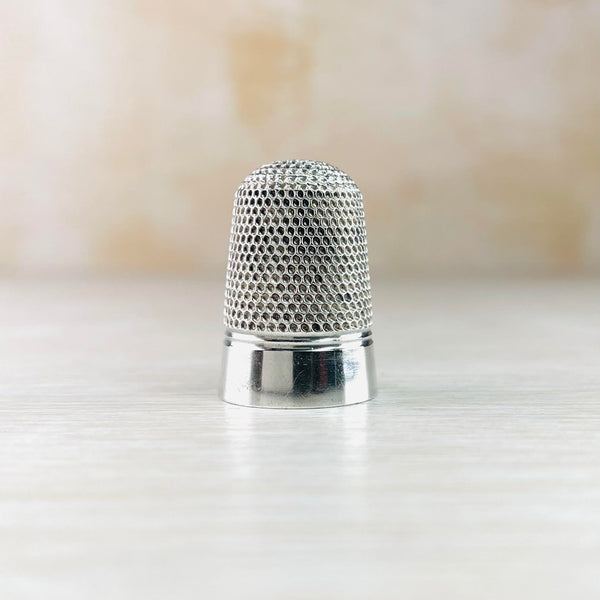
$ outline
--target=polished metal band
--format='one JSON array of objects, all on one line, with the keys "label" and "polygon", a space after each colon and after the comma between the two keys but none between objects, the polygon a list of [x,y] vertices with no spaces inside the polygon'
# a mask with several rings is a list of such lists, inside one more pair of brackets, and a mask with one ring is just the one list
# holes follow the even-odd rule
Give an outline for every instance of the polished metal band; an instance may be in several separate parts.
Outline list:
[{"label": "polished metal band", "polygon": [[375,397],[376,387],[371,330],[327,336],[302,336],[278,335],[260,336],[250,335],[227,329],[225,334],[220,395],[226,402],[247,406],[271,408],[311,408],[341,406],[363,402]]}]

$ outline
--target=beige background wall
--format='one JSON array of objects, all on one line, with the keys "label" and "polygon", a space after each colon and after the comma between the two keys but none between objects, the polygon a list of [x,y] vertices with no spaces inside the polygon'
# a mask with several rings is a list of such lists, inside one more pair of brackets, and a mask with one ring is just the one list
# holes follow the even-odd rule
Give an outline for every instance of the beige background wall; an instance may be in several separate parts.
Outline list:
[{"label": "beige background wall", "polygon": [[6,271],[57,271],[202,270],[223,274],[233,192],[248,171],[276,158],[312,158],[334,163],[353,175],[365,197],[372,264],[379,272],[490,273],[584,272],[598,267],[600,230],[599,166],[599,15],[596,1],[474,0],[431,2],[385,0],[226,0],[207,2],[196,0],[0,0],[0,264]]}]

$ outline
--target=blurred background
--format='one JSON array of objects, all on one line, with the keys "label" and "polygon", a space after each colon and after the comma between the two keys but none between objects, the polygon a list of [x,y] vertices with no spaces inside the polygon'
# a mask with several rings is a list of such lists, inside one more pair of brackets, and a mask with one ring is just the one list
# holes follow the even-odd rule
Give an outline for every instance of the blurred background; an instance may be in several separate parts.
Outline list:
[{"label": "blurred background", "polygon": [[0,0],[0,266],[6,273],[66,273],[187,272],[224,275],[233,192],[247,173],[261,164],[283,158],[309,158],[334,163],[354,178],[364,194],[372,267],[379,274],[586,274],[598,269],[600,253],[599,146],[599,12],[596,0],[456,0],[445,2],[367,0],[168,0]]}]

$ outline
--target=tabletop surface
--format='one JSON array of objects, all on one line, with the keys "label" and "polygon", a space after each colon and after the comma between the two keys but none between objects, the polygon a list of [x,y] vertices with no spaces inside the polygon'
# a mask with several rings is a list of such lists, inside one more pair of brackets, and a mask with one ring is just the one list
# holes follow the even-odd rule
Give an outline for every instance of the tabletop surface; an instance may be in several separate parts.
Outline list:
[{"label": "tabletop surface", "polygon": [[183,279],[123,280],[2,280],[0,288],[0,594],[3,599],[68,599],[207,598],[285,599],[594,598],[600,591],[600,284],[587,280],[416,280],[374,281],[375,342],[380,392],[375,401],[350,407],[300,411],[252,409],[223,404],[216,396],[222,338],[222,282]]}]

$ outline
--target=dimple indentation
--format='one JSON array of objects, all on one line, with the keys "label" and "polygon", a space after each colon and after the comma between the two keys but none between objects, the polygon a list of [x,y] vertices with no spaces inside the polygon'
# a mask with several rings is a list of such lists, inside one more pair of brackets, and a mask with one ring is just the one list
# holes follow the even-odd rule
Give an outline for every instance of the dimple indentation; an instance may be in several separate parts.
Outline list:
[{"label": "dimple indentation", "polygon": [[370,328],[372,312],[366,236],[362,198],[357,186],[343,171],[325,163],[310,161],[280,161],[261,167],[246,178],[236,193],[232,223],[225,298],[225,326],[235,329],[287,333],[316,333]]}]

